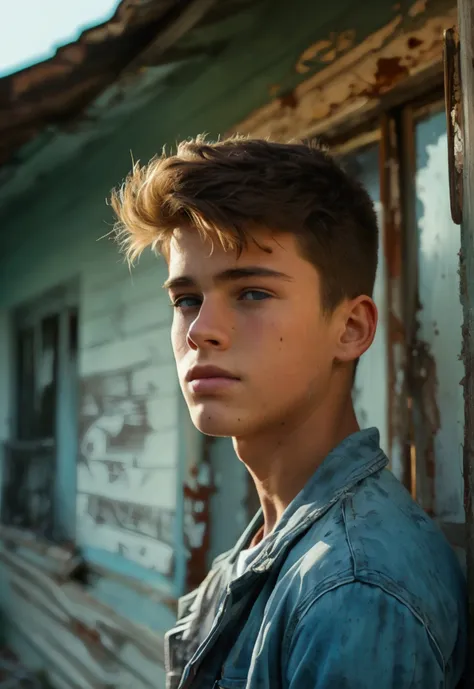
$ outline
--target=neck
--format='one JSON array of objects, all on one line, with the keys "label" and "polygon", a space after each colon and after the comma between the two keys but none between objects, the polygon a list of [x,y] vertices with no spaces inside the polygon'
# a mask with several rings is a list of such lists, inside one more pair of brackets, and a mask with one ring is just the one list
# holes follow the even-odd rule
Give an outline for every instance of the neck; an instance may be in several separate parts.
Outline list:
[{"label": "neck", "polygon": [[306,413],[306,417],[284,422],[250,436],[233,438],[235,451],[250,473],[254,481],[264,515],[263,537],[269,534],[277,524],[286,508],[301,490],[331,450],[335,448],[346,437],[359,430],[351,398],[349,397],[340,405],[325,402],[324,407]]}]

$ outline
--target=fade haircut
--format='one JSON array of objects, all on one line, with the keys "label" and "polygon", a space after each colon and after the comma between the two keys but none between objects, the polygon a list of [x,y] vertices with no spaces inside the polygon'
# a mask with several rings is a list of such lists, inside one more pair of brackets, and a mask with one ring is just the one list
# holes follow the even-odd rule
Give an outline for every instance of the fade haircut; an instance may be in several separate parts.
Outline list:
[{"label": "fade haircut", "polygon": [[226,250],[235,250],[239,255],[252,239],[256,229],[265,228],[274,232],[293,234],[297,239],[301,254],[315,266],[321,278],[323,308],[330,312],[345,298],[351,299],[363,294],[372,296],[377,264],[378,233],[376,216],[371,199],[359,182],[349,176],[327,151],[316,145],[300,143],[285,144],[236,136],[211,143],[201,136],[180,143],[174,156],[164,153],[143,167],[137,162],[121,187],[112,192],[111,203],[117,217],[115,228],[117,238],[128,259],[133,262],[147,246],[167,257],[172,236],[177,228],[194,228],[204,238],[220,242]]}]

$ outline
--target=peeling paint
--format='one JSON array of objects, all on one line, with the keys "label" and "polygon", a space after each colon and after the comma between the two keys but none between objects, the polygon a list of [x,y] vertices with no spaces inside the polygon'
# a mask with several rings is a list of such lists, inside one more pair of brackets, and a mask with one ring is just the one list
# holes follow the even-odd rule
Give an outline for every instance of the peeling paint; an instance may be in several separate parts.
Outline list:
[{"label": "peeling paint", "polygon": [[329,64],[337,59],[354,45],[356,34],[355,30],[347,30],[338,34],[333,31],[328,39],[321,40],[315,43],[303,52],[296,64],[295,69],[297,73],[302,74],[310,71],[312,67],[318,64]]},{"label": "peeling paint", "polygon": [[294,90],[292,90],[278,97],[282,108],[296,109],[298,102],[297,97]]},{"label": "peeling paint", "polygon": [[463,201],[463,165],[464,149],[462,119],[462,91],[459,52],[459,39],[455,29],[449,29],[444,32],[444,70],[445,104],[448,146],[449,185],[452,220],[458,225],[462,223]]},{"label": "peeling paint", "polygon": [[[332,34],[311,46],[302,54],[295,67],[297,73],[306,74],[312,67],[319,70],[295,88],[292,104],[296,101],[296,107],[283,107],[278,98],[254,112],[247,118],[233,127],[232,131],[259,137],[270,137],[276,139],[307,138],[326,131],[356,113],[361,119],[377,108],[379,99],[383,95],[408,78],[413,77],[441,63],[443,42],[441,27],[452,25],[456,20],[456,7],[442,10],[424,11],[424,3],[413,3],[408,15],[397,14],[389,23],[357,44],[352,33]],[[414,18],[421,14],[425,13],[423,26],[412,27]]]},{"label": "peeling paint", "polygon": [[409,75],[409,70],[407,65],[402,64],[402,57],[390,57],[386,58],[378,58],[377,65],[373,83],[361,94],[371,98],[377,97],[395,86],[398,82],[405,78]]},{"label": "peeling paint", "polygon": [[210,545],[210,499],[215,490],[210,459],[210,446],[213,441],[207,437],[203,441],[202,454],[198,462],[190,467],[187,480],[183,488],[184,498],[184,535],[185,547],[188,553],[188,559],[186,573],[186,587],[188,591],[197,587],[205,577],[208,567],[207,557]]},{"label": "peeling paint", "polygon": [[421,46],[423,42],[424,41],[416,36],[411,36],[407,41],[407,45],[410,50],[413,50]]},{"label": "peeling paint", "polygon": [[426,12],[427,4],[427,0],[416,0],[411,6],[408,11],[409,16],[413,18],[418,16]]},{"label": "peeling paint", "polygon": [[459,382],[463,377],[463,366],[460,360],[462,341],[462,311],[459,298],[458,257],[460,246],[459,232],[451,219],[448,188],[447,139],[444,113],[440,112],[416,123],[416,158],[417,162],[416,185],[419,240],[419,308],[417,319],[419,326],[412,352],[412,383],[416,398],[414,402],[417,425],[415,432],[417,451],[418,496],[424,507],[444,522],[460,522],[464,520],[463,505],[462,452],[464,421],[463,393]]},{"label": "peeling paint", "polygon": [[438,382],[436,370],[436,362],[427,343],[417,338],[412,346],[410,372],[410,387],[414,391],[416,408],[415,423],[415,433],[417,472],[417,488],[416,497],[426,511],[430,514],[434,514],[436,461],[435,439],[441,425],[440,412],[438,406]]}]

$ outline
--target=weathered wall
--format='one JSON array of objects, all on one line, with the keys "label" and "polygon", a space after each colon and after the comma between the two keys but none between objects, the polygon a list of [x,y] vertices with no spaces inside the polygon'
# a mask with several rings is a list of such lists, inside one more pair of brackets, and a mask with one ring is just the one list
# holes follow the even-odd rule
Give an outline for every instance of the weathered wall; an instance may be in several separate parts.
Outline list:
[{"label": "weathered wall", "polygon": [[[70,277],[78,277],[80,282],[79,311],[79,438],[77,520],[77,541],[80,546],[123,554],[126,559],[172,578],[173,532],[178,491],[177,476],[178,439],[178,388],[169,339],[170,310],[161,287],[165,269],[156,260],[138,268],[131,277],[111,242],[96,243],[104,225],[91,219],[90,209],[79,204],[75,208],[76,223],[88,229],[80,232],[75,250],[69,251],[67,233],[54,235],[57,229],[38,213],[35,223],[41,227],[41,243],[31,252],[19,249],[14,279],[10,279],[1,299],[4,312],[27,299],[36,297]],[[1,274],[9,273],[16,256],[2,256]],[[1,409],[3,428],[11,410],[7,405]],[[0,363],[5,373],[9,367],[6,357]],[[107,218],[105,205],[97,212]],[[4,330],[2,339],[6,340],[9,334]]]},{"label": "weathered wall", "polygon": [[[60,179],[50,194],[23,208],[2,227],[15,240],[0,259],[0,381],[0,438],[6,440],[11,428],[9,313],[17,306],[74,277],[79,280],[79,373],[77,495],[65,496],[76,515],[76,542],[100,576],[95,575],[86,587],[78,582],[67,582],[49,571],[49,558],[43,553],[32,553],[25,546],[20,553],[8,551],[9,537],[1,535],[2,567],[1,606],[7,618],[8,637],[21,653],[36,654],[58,680],[57,686],[105,687],[110,686],[150,689],[162,684],[162,635],[173,619],[173,599],[184,584],[185,554],[182,524],[184,479],[180,468],[189,450],[180,439],[186,420],[180,417],[179,392],[169,339],[171,310],[161,287],[166,269],[156,259],[144,261],[131,276],[110,240],[96,241],[110,229],[103,221],[110,218],[105,203],[106,193],[116,180],[105,160],[87,189],[62,185]],[[147,652],[134,643],[145,635]],[[106,678],[120,670],[120,682]]]},{"label": "weathered wall", "polygon": [[416,210],[419,238],[419,300],[417,345],[413,354],[415,361],[414,373],[420,393],[417,411],[421,417],[419,425],[423,430],[417,437],[418,496],[421,503],[441,521],[458,523],[464,521],[462,468],[462,452],[464,421],[463,391],[461,385],[464,373],[461,359],[462,313],[459,291],[460,228],[452,223],[449,202],[446,123],[443,111],[424,118],[416,125]]},{"label": "weathered wall", "polygon": [[168,577],[172,576],[174,531],[178,489],[178,387],[169,339],[170,309],[161,286],[165,272],[163,264],[155,261],[146,269],[142,266],[130,276],[123,264],[113,270],[116,264],[111,249],[109,258],[89,264],[83,274],[80,309],[80,378],[78,491],[77,506],[77,539],[79,544],[122,554],[128,559]]}]

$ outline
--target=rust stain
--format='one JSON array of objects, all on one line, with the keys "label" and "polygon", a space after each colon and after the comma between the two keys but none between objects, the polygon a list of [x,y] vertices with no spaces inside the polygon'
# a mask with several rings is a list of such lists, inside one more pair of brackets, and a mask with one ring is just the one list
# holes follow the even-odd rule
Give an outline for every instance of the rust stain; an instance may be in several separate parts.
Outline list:
[{"label": "rust stain", "polygon": [[420,497],[422,505],[427,512],[432,514],[434,506],[434,482],[436,467],[435,444],[435,438],[440,426],[440,414],[437,402],[437,388],[438,384],[435,360],[426,342],[416,337],[411,349],[410,384],[419,417],[415,431],[417,451],[417,471],[422,487]]},{"label": "rust stain", "polygon": [[77,619],[72,619],[70,623],[71,629],[76,636],[86,643],[99,644],[101,643],[101,639],[100,634],[96,629],[86,626],[83,622]]},{"label": "rust stain", "polygon": [[374,77],[374,83],[367,88],[362,94],[371,98],[377,97],[389,90],[396,84],[409,75],[409,69],[402,61],[402,57],[388,57],[386,58],[378,58],[376,66],[376,71]]},{"label": "rust stain", "polygon": [[423,40],[415,36],[411,36],[408,40],[407,43],[409,50],[413,50],[419,47],[423,44]]},{"label": "rust stain", "polygon": [[292,109],[296,109],[298,105],[298,100],[296,95],[295,90],[291,90],[280,96],[279,99],[281,107],[286,107]]},{"label": "rust stain", "polygon": [[[282,140],[294,138],[318,136],[333,127],[337,128],[346,116],[359,123],[371,113],[379,110],[381,97],[393,88],[408,82],[412,75],[419,79],[424,70],[428,70],[441,61],[443,28],[456,22],[456,7],[442,8],[426,3],[426,14],[416,19],[407,18],[408,9],[415,16],[424,12],[425,3],[411,1],[403,14],[399,12],[382,28],[359,41],[354,37],[352,46],[341,54],[336,51],[336,59],[328,63],[334,56],[335,40],[332,34],[308,47],[301,55],[295,66],[296,72],[308,77],[295,88],[298,104],[295,109],[282,108],[278,98],[256,110],[244,120],[236,123],[229,133],[238,132],[257,137],[271,137]],[[400,3],[394,5],[394,13],[397,7]]]}]

